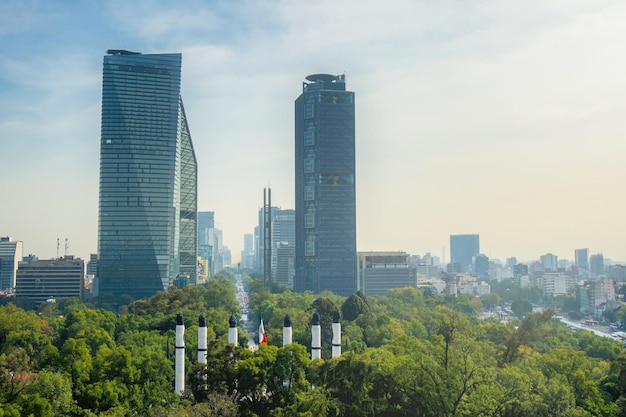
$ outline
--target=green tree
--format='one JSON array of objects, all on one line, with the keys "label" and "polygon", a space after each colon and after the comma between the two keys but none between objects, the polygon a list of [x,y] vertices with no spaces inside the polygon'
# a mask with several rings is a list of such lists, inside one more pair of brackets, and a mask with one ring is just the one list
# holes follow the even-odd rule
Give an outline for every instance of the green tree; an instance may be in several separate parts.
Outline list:
[{"label": "green tree", "polygon": [[532,312],[532,305],[530,301],[526,300],[516,300],[511,303],[511,309],[518,317],[522,318],[526,315]]},{"label": "green tree", "polygon": [[351,321],[356,320],[358,316],[362,314],[367,315],[371,315],[371,311],[366,298],[364,294],[360,291],[356,293],[349,296],[342,304],[341,309],[342,315],[344,320]]},{"label": "green tree", "polygon": [[72,382],[72,389],[74,394],[74,398],[78,401],[80,406],[84,408],[89,408],[89,403],[86,399],[87,390],[93,365],[93,361],[90,349],[84,339],[80,339],[68,338],[60,349],[60,362],[62,369],[70,375]]},{"label": "green tree", "polygon": [[42,370],[37,375],[35,379],[26,389],[26,393],[30,395],[37,395],[41,398],[45,399],[50,405],[54,415],[61,416],[68,416],[76,406],[72,393],[71,379],[66,374],[53,372],[46,370]]}]

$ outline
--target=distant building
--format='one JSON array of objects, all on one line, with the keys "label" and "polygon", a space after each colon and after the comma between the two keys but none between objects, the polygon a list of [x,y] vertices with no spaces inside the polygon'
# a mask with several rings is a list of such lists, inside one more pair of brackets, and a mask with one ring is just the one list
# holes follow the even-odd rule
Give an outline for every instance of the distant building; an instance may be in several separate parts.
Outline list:
[{"label": "distant building", "polygon": [[272,252],[273,265],[272,263],[272,281],[280,284],[289,289],[293,289],[294,285],[295,271],[295,245],[286,241],[284,242],[277,242]]},{"label": "distant building", "polygon": [[255,269],[255,260],[254,243],[254,239],[253,234],[244,234],[244,244],[243,249],[241,255],[241,266],[246,269]]},{"label": "distant building", "polygon": [[604,260],[603,256],[600,252],[599,254],[591,255],[589,260],[590,268],[590,272],[596,276],[604,275],[605,271],[604,270]]},{"label": "distant building", "polygon": [[462,234],[460,235],[450,235],[450,247],[451,263],[457,263],[462,265],[464,273],[472,272],[472,269],[475,257],[479,255],[480,249],[479,234]]},{"label": "distant building", "polygon": [[490,293],[491,291],[489,284],[474,277],[467,276],[463,276],[459,281],[458,288],[458,294],[467,294],[476,296],[481,297]]},{"label": "distant building", "polygon": [[415,268],[411,267],[408,261],[408,255],[404,252],[358,252],[358,270],[359,280],[362,284],[361,289],[365,295],[386,295],[390,289],[408,287],[416,288],[417,282],[417,276]]},{"label": "distant building", "polygon": [[618,282],[622,283],[626,282],[626,266],[622,265],[612,265],[605,268],[606,276]]},{"label": "distant building", "polygon": [[540,257],[540,261],[542,268],[544,272],[558,272],[558,257],[552,253],[548,253],[548,254],[543,255]]},{"label": "distant building", "polygon": [[524,264],[516,264],[513,269],[514,275],[515,276],[529,275],[529,270],[528,265]]},{"label": "distant building", "polygon": [[446,265],[446,272],[449,274],[459,274],[466,273],[466,269],[463,264],[455,262],[451,262]]},{"label": "distant building", "polygon": [[611,278],[603,277],[597,280],[587,281],[585,284],[576,286],[576,295],[580,310],[580,312],[586,315],[590,315],[601,316],[602,311],[615,300],[615,294],[616,296],[614,282]]},{"label": "distant building", "polygon": [[36,260],[24,262],[20,262],[17,272],[15,297],[31,299],[37,306],[49,299],[54,299],[76,297],[82,299],[84,286],[85,265],[82,259],[71,256],[67,256],[63,258],[50,260]]},{"label": "distant building", "polygon": [[87,275],[91,275],[95,277],[97,275],[98,261],[98,255],[96,254],[90,254],[90,258],[88,262],[87,261],[86,273]]},{"label": "distant building", "polygon": [[[285,286],[290,289],[294,289],[295,271],[295,249],[296,245],[295,224],[295,210],[291,209],[283,209],[279,207],[268,206],[265,210],[264,208],[259,209],[259,223],[255,230],[258,235],[257,241],[256,256],[259,273],[268,274],[268,278]],[[266,256],[270,267],[266,269]],[[263,227],[267,219],[268,224],[267,227]]]},{"label": "distant building", "polygon": [[518,264],[517,259],[516,257],[511,257],[506,259],[506,265],[505,263],[506,268],[512,271],[513,271],[514,267]]},{"label": "distant building", "polygon": [[[198,255],[200,259],[198,265],[198,272],[199,280],[203,281],[208,278],[214,276],[221,268],[219,262],[220,258],[219,249],[220,243],[215,231],[215,217],[214,212],[210,211],[198,212]],[[216,268],[216,263],[218,264]]]},{"label": "distant building", "polygon": [[490,264],[489,257],[483,254],[480,254],[475,257],[474,262],[474,275],[478,277],[489,278],[490,268]]},{"label": "distant building", "polygon": [[575,249],[575,264],[578,269],[579,275],[586,276],[586,274],[589,270],[589,264],[588,260],[589,256],[589,251],[587,247],[582,249]]},{"label": "distant building", "polygon": [[426,277],[435,278],[439,278],[441,275],[441,269],[437,266],[426,264],[420,263],[414,266],[412,265],[415,269],[418,275],[421,275]]},{"label": "distant building", "polygon": [[295,177],[296,243],[296,269],[295,290],[300,291],[311,291],[315,293],[327,290],[347,297],[356,291],[357,283],[355,155],[355,108],[354,93],[346,90],[345,75],[314,74],[306,77],[301,94],[295,101]]},{"label": "distant building", "polygon": [[215,215],[213,211],[202,211],[198,213],[198,246],[211,246],[214,244],[214,240],[212,234],[215,227]]},{"label": "distant building", "polygon": [[296,246],[295,223],[295,210],[291,209],[277,209],[272,212],[271,225],[271,240],[272,244],[271,259],[271,280],[277,282],[288,288],[293,289],[295,277],[295,250]]},{"label": "distant building", "polygon": [[572,275],[556,272],[558,273],[546,273],[542,275],[541,279],[543,288],[544,295],[551,296],[556,296],[565,295],[571,290],[575,288],[576,283],[576,279]]},{"label": "distant building", "polygon": [[16,273],[19,263],[22,259],[23,253],[23,241],[15,241],[10,237],[0,237],[0,292],[12,293],[16,284]]},{"label": "distant building", "polygon": [[181,75],[182,57],[180,53],[157,54],[144,54],[121,50],[108,50],[103,63],[98,240],[98,294],[114,296],[115,304],[128,300],[145,298],[166,289],[178,279],[195,281],[197,264],[197,163],[181,96]]},{"label": "distant building", "polygon": [[[224,268],[231,267],[233,262],[232,261],[232,254],[228,246],[224,245],[222,245],[220,251],[220,256],[223,267]],[[220,232],[222,232],[221,229]]]}]

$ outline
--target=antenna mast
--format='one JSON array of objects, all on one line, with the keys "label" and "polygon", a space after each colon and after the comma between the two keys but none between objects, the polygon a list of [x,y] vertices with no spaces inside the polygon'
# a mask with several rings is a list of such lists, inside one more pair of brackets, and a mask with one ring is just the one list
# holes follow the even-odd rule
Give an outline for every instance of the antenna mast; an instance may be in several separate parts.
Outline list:
[{"label": "antenna mast", "polygon": [[68,243],[68,239],[66,236],[65,241],[65,250],[64,257],[67,258],[69,245]]},{"label": "antenna mast", "polygon": [[59,257],[59,253],[60,243],[58,236],[57,238],[57,244],[56,259],[60,258]]}]

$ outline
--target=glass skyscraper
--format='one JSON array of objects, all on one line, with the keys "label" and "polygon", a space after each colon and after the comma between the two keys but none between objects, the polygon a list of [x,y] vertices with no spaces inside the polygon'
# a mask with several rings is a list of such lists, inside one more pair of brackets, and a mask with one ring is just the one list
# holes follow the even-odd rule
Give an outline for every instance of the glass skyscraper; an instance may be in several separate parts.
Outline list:
[{"label": "glass skyscraper", "polygon": [[461,265],[464,273],[467,272],[471,272],[473,268],[474,258],[479,255],[480,251],[479,234],[464,234],[462,235],[450,235],[450,247],[451,263],[455,263]]},{"label": "glass skyscraper", "polygon": [[346,90],[345,75],[316,74],[308,76],[303,84],[303,93],[295,100],[295,177],[296,215],[296,269],[295,290],[319,292],[327,290],[346,297],[356,291],[357,256],[356,251],[355,149],[355,112],[354,93]]},{"label": "glass skyscraper", "polygon": [[[98,242],[98,283],[96,291],[98,295],[111,294],[117,302],[148,297],[174,283],[175,279],[195,281],[197,262],[197,163],[180,93],[182,54],[144,54],[122,50],[108,50],[103,67]],[[124,294],[131,298],[120,299]]]}]

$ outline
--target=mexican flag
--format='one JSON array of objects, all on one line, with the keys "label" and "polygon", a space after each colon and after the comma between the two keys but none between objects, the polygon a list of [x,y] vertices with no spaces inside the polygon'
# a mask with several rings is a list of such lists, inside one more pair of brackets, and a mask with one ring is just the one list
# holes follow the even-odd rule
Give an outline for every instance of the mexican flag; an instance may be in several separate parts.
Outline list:
[{"label": "mexican flag", "polygon": [[259,344],[267,344],[267,337],[266,333],[264,329],[263,321],[262,318],[259,327]]}]

